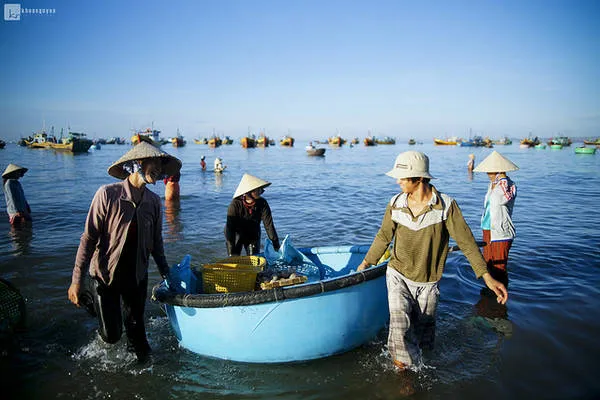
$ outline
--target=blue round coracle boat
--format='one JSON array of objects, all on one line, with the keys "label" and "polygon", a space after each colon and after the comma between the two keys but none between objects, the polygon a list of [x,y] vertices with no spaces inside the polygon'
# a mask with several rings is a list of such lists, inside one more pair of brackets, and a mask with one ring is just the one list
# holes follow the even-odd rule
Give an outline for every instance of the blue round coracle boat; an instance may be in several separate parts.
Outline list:
[{"label": "blue round coracle boat", "polygon": [[387,323],[389,315],[385,277],[387,261],[363,271],[355,272],[370,246],[341,246],[337,247],[319,247],[298,249],[321,269],[321,277],[329,276],[317,281],[265,290],[239,293],[209,294],[179,294],[169,290],[164,283],[153,288],[153,297],[164,305],[172,328],[181,346],[195,353],[215,358],[254,363],[275,363],[311,360],[345,352],[373,340]]}]

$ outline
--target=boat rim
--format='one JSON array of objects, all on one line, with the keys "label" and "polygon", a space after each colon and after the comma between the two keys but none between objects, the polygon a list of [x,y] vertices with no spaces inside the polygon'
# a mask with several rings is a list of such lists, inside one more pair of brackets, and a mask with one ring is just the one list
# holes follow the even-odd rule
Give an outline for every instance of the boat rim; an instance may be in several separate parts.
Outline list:
[{"label": "boat rim", "polygon": [[296,285],[249,292],[210,294],[201,293],[195,294],[178,293],[168,289],[163,281],[152,288],[152,299],[167,305],[197,308],[217,308],[253,305],[307,297],[339,290],[373,280],[385,275],[388,263],[385,261],[375,266],[359,271],[337,277]]}]

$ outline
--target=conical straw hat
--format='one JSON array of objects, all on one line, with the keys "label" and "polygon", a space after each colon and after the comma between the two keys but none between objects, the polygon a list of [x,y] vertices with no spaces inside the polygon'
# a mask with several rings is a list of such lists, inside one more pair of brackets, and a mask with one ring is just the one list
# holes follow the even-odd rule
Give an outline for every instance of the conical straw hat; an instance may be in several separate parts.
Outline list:
[{"label": "conical straw hat", "polygon": [[2,175],[2,178],[7,178],[12,174],[18,171],[23,171],[21,172],[25,173],[29,170],[16,164],[15,164],[10,163],[6,168]]},{"label": "conical straw hat", "polygon": [[108,168],[109,175],[119,179],[123,179],[127,178],[129,174],[123,167],[126,162],[137,160],[143,160],[151,158],[161,158],[163,166],[162,171],[165,176],[173,176],[180,172],[182,164],[180,160],[173,156],[146,142],[140,142],[127,152],[121,158]]},{"label": "conical straw hat", "polygon": [[271,185],[271,183],[246,173],[243,176],[233,196],[235,198],[244,194],[252,191],[256,189],[263,188]]},{"label": "conical straw hat", "polygon": [[514,171],[519,169],[519,167],[496,151],[493,151],[490,155],[485,158],[478,166],[474,168],[474,172],[505,172]]}]

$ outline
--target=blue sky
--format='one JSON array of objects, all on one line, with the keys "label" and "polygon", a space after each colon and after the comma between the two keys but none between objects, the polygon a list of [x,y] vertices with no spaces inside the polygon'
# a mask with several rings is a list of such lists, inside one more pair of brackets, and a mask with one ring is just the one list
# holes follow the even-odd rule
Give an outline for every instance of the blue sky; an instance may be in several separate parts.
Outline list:
[{"label": "blue sky", "polygon": [[225,0],[117,2],[111,1],[20,1],[22,8],[54,8],[55,15],[22,15],[20,21],[0,21],[0,115],[2,139],[15,139],[45,127],[67,127],[95,137],[130,136],[131,130],[154,125],[166,137],[174,135],[178,127],[186,138],[209,136],[213,131],[238,138],[250,130],[278,138],[289,131],[297,139],[325,138],[338,132],[347,137],[365,137],[369,129],[374,135],[427,140],[453,135],[468,136],[469,131],[493,137],[525,137],[530,132],[545,138],[560,133],[572,136],[600,136],[600,2],[572,0],[373,1]]}]

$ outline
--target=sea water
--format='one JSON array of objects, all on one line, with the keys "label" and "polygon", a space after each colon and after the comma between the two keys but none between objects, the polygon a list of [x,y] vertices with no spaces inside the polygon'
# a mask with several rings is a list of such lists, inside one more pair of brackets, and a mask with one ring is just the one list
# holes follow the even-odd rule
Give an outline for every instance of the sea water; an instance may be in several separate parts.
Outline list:
[{"label": "sea water", "polygon": [[[17,286],[27,301],[27,328],[3,344],[0,362],[4,398],[143,399],[193,398],[212,399],[397,399],[400,384],[386,352],[386,332],[358,349],[336,356],[307,362],[275,365],[246,364],[207,358],[180,348],[160,305],[147,302],[147,331],[153,354],[151,362],[139,365],[123,343],[108,347],[98,339],[95,320],[68,302],[67,293],[77,248],[92,197],[100,185],[116,182],[105,170],[131,147],[111,144],[82,155],[30,149],[9,144],[0,153],[1,168],[12,162],[30,168],[21,182],[33,212],[33,228],[27,231],[11,230],[4,209],[0,214],[0,276]],[[576,155],[572,146],[559,151],[522,149],[517,145],[495,147],[521,168],[509,174],[519,187],[513,217],[518,235],[509,254],[510,295],[503,319],[484,319],[480,314],[482,282],[477,280],[461,252],[451,253],[441,283],[435,350],[425,354],[425,365],[417,375],[417,398],[534,398],[538,399],[591,398],[600,396],[598,372],[600,325],[600,214],[597,207],[600,196],[600,155]],[[167,259],[172,266],[190,254],[193,263],[208,263],[227,255],[223,231],[227,207],[244,172],[272,182],[265,192],[280,238],[289,233],[296,247],[370,244],[380,225],[387,202],[400,189],[394,180],[386,176],[399,152],[419,149],[430,157],[434,186],[456,199],[477,240],[481,238],[479,222],[488,181],[486,174],[467,174],[468,153],[475,153],[477,164],[490,153],[490,149],[405,144],[327,148],[325,157],[307,157],[301,140],[292,148],[243,149],[238,143],[213,149],[189,142],[182,148],[162,147],[183,161],[180,204],[164,204],[163,234]],[[223,175],[200,170],[200,156],[205,155],[209,166],[218,155],[228,167]],[[150,286],[160,281],[153,261],[150,267]],[[159,183],[149,188],[163,197],[164,185]],[[280,338],[293,346],[295,337]]]}]

